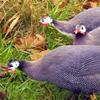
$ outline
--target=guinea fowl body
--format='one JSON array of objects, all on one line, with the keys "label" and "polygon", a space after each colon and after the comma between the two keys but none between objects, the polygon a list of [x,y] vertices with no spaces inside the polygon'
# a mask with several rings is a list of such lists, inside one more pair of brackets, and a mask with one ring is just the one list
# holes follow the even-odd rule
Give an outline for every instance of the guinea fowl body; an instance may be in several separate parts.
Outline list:
[{"label": "guinea fowl body", "polygon": [[[40,59],[36,61],[21,61],[15,60],[19,62],[19,66],[18,68],[23,71],[32,78],[41,81],[47,81],[52,83],[62,88],[63,88],[76,92],[84,91],[83,92],[88,94],[95,93],[99,93],[100,91],[100,54],[100,46],[86,45],[80,46],[82,45],[75,45],[71,46],[62,46],[55,49],[49,52]],[[8,63],[8,67],[10,66],[11,62],[13,63],[15,61],[11,61]]]},{"label": "guinea fowl body", "polygon": [[73,44],[74,45],[100,45],[100,27],[99,27],[97,28],[96,28],[88,33],[85,33],[85,35],[83,35],[79,33],[76,34],[75,37]]},{"label": "guinea fowl body", "polygon": [[[94,29],[100,26],[100,7],[95,7],[97,8],[92,8],[84,11],[78,14],[69,21],[59,21],[52,18],[50,19],[52,19],[49,23],[50,24],[54,26],[58,31],[65,35],[72,37],[73,37],[75,36],[71,33],[74,31],[76,25],[80,24],[81,23],[85,26],[87,27],[87,32],[89,32]],[[40,22],[44,21],[43,22],[44,24],[45,19],[44,17]],[[47,22],[48,24],[48,20]]]}]

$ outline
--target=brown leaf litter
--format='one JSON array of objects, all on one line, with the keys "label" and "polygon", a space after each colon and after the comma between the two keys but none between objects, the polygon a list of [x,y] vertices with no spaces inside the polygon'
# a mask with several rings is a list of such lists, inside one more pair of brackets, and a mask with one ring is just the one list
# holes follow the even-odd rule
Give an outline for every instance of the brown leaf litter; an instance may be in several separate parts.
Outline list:
[{"label": "brown leaf litter", "polygon": [[[5,98],[7,98],[7,90],[4,90],[0,92],[0,100],[5,100]],[[7,100],[8,99],[6,99],[6,100]]]},{"label": "brown leaf litter", "polygon": [[17,48],[23,50],[30,51],[30,49],[31,49],[35,50],[33,49],[37,50],[37,49],[45,47],[46,42],[44,38],[43,39],[42,35],[36,34],[34,37],[29,35],[24,36],[26,37],[21,38],[15,37],[14,39],[14,43]]}]

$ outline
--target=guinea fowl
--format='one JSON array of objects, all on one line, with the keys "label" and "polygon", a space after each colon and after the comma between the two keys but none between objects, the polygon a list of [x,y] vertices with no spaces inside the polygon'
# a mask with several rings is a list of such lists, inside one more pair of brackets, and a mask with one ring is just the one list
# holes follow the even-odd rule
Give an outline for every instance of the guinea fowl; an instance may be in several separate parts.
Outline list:
[{"label": "guinea fowl", "polygon": [[44,16],[39,22],[40,26],[41,25],[47,26],[49,24],[54,26],[57,30],[63,34],[68,36],[74,38],[74,35],[71,33],[74,31],[76,24],[77,26],[80,22],[81,23],[87,27],[87,32],[88,32],[100,26],[100,7],[96,7],[98,8],[92,8],[88,10],[82,12],[78,14],[73,18],[69,21],[59,21],[52,18],[48,16]]},{"label": "guinea fowl", "polygon": [[100,91],[100,53],[100,46],[88,45],[73,45],[71,46],[62,46],[55,49],[49,52],[43,56],[43,57],[36,61],[30,61],[12,60],[10,61],[5,69],[8,70],[10,70],[15,73],[15,69],[18,68],[24,72],[32,78],[37,80],[40,81],[47,81],[60,87],[63,88],[70,90],[74,92],[82,92],[87,94],[90,95],[91,99],[94,100],[95,100],[96,96],[95,98],[94,93],[99,93]]},{"label": "guinea fowl", "polygon": [[73,33],[75,34],[75,38],[73,44],[74,45],[100,45],[100,27],[96,28],[93,30],[87,33],[86,29],[88,29],[83,25],[77,25],[75,31]]}]

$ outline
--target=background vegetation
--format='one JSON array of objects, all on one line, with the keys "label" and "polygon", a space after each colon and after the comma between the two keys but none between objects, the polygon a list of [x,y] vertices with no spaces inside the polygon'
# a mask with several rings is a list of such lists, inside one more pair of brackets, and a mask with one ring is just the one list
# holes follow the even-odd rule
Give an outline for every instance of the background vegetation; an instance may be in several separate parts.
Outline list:
[{"label": "background vegetation", "polygon": [[[8,61],[11,59],[30,60],[31,60],[29,56],[29,55],[33,53],[30,52],[21,50],[17,48],[14,44],[14,39],[12,39],[16,36],[19,37],[23,37],[26,35],[30,35],[34,36],[36,33],[40,34],[45,38],[47,42],[45,47],[51,50],[58,47],[58,46],[71,44],[73,40],[59,33],[54,27],[50,26],[47,27],[39,26],[38,27],[38,23],[42,16],[44,14],[48,15],[55,19],[60,20],[69,20],[75,16],[77,14],[83,11],[84,11],[83,6],[86,2],[86,0],[66,0],[66,6],[62,5],[61,7],[62,1],[56,3],[50,0],[1,0],[0,3],[0,29],[0,62],[2,66],[6,66]],[[0,79],[0,91],[7,90],[7,98],[4,99],[7,100],[5,99],[14,100],[76,100],[86,100],[86,97],[85,97],[80,93],[77,97],[73,92],[62,89],[50,83],[46,82],[41,82],[34,80],[30,78],[24,73],[18,70],[17,69],[17,74],[15,75],[9,72],[9,76],[8,74],[7,77],[3,78]],[[100,97],[100,95],[97,95],[98,100]],[[3,67],[0,69],[3,70]]]}]

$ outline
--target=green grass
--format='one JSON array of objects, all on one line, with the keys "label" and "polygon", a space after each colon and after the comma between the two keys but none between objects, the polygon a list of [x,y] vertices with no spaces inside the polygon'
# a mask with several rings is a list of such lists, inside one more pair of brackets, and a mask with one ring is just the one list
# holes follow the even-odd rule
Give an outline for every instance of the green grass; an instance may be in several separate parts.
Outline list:
[{"label": "green grass", "polygon": [[[65,45],[69,45],[71,44],[73,40],[59,33],[56,29],[51,26],[45,27],[41,26],[37,26],[38,22],[41,18],[41,16],[43,13],[47,14],[52,17],[56,19],[63,20],[69,20],[78,13],[84,10],[82,9],[72,9],[75,8],[77,6],[82,4],[82,1],[86,1],[84,0],[80,1],[76,0],[79,4],[75,4],[74,1],[75,0],[70,0],[70,1],[68,5],[66,7],[62,8],[59,9],[59,4],[54,7],[53,3],[49,0],[46,0],[41,4],[40,0],[29,0],[30,2],[31,3],[24,4],[23,1],[18,4],[17,5],[17,0],[15,0],[15,4],[13,0],[8,0],[11,7],[11,5],[13,6],[11,10],[8,6],[6,7],[6,4],[3,6],[1,10],[4,12],[5,16],[3,24],[4,24],[7,22],[8,18],[12,16],[17,13],[19,13],[21,17],[19,22],[10,33],[11,34],[9,38],[9,35],[6,40],[3,40],[4,37],[6,33],[3,35],[1,35],[2,31],[2,29],[0,29],[0,64],[1,62],[3,67],[7,65],[7,62],[11,59],[30,60],[30,58],[29,56],[31,53],[24,51],[22,51],[16,48],[13,42],[13,38],[17,33],[18,32],[22,35],[20,36],[24,36],[28,29],[31,29],[34,34],[38,33],[43,35],[47,42],[46,47],[51,50],[60,46]],[[75,100],[75,94],[72,92],[64,89],[60,89],[60,88],[50,83],[46,82],[41,82],[34,80],[29,77],[24,73],[18,70],[17,69],[17,73],[15,75],[10,72],[8,76],[0,79],[0,91],[7,89],[7,98],[10,100]],[[80,93],[77,98],[77,100],[86,100],[82,94]],[[30,7],[33,2],[34,6],[33,5],[31,10]],[[99,100],[100,96],[100,95],[97,95],[98,100]],[[8,1],[7,4],[8,5]]]}]

